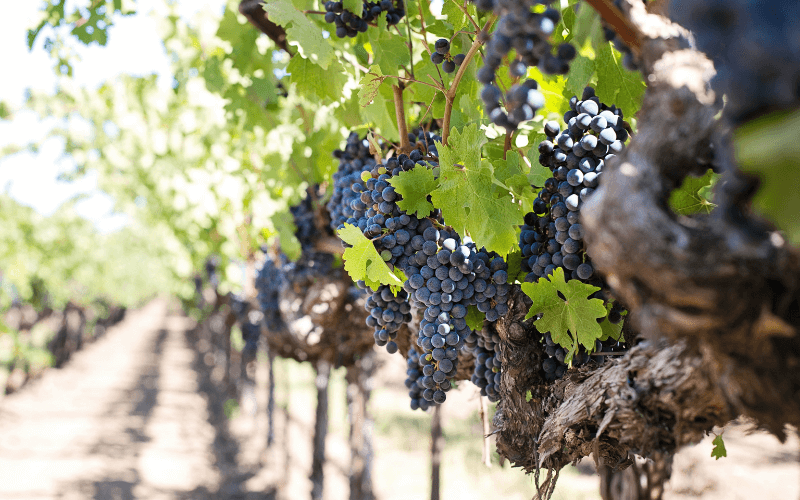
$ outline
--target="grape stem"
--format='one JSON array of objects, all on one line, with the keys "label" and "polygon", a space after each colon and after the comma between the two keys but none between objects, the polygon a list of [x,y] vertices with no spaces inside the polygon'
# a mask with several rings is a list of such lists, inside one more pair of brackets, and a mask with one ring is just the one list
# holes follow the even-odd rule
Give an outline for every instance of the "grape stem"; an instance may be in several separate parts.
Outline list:
[{"label": "grape stem", "polygon": [[[448,90],[445,94],[446,101],[442,129],[442,144],[447,145],[450,129],[450,121],[457,88],[471,60],[475,54],[484,43],[483,37],[477,36],[466,55],[464,60],[460,66]],[[497,18],[497,15],[492,15],[487,21],[482,31],[488,32],[491,27]]]},{"label": "grape stem", "polygon": [[406,152],[410,151],[410,142],[409,140],[404,108],[403,95],[403,84],[399,81],[397,85],[392,85],[393,93],[398,131],[400,136],[400,152]]},{"label": "grape stem", "polygon": [[511,149],[512,143],[512,139],[513,131],[509,129],[506,133],[504,143],[504,153],[503,157],[505,161],[507,154],[507,152]]},{"label": "grape stem", "polygon": [[622,40],[634,53],[637,57],[641,52],[641,44],[642,34],[625,16],[614,4],[612,0],[586,0],[598,13],[605,22],[607,22]]}]

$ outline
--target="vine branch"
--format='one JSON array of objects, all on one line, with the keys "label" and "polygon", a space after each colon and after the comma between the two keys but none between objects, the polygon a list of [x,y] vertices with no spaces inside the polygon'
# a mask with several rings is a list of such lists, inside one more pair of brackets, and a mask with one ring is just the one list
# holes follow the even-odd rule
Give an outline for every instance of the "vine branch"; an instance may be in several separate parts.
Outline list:
[{"label": "vine branch", "polygon": [[410,143],[408,135],[408,131],[406,122],[403,98],[403,90],[402,83],[398,83],[398,85],[393,85],[392,87],[398,131],[400,136],[400,148],[401,152],[406,152],[410,151]]},{"label": "vine branch", "polygon": [[603,20],[610,25],[623,41],[634,53],[637,57],[641,52],[641,42],[643,35],[635,25],[631,23],[615,5],[611,0],[586,0],[600,15]]},{"label": "vine branch", "polygon": [[[460,66],[448,90],[445,94],[446,101],[442,129],[442,144],[447,145],[447,141],[449,136],[451,115],[457,89],[464,74],[471,61],[471,60],[485,42],[481,36],[477,36],[466,55],[464,60]],[[487,21],[482,30],[487,33],[497,18],[497,15],[492,15]]]}]

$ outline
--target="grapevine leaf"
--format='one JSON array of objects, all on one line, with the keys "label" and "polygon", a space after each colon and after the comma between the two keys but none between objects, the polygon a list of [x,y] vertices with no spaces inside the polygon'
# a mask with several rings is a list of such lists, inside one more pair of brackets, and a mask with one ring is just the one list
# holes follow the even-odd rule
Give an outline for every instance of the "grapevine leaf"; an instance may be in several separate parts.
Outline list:
[{"label": "grapevine leaf", "polygon": [[601,299],[589,299],[588,297],[600,288],[576,280],[564,281],[564,272],[562,268],[557,268],[549,278],[542,278],[536,283],[522,283],[522,290],[532,299],[533,303],[525,319],[542,313],[542,317],[534,323],[540,332],[550,332],[553,340],[571,353],[576,352],[579,343],[588,350],[592,350],[596,340],[602,337],[603,331],[596,319],[605,317],[607,312]]},{"label": "grapevine leaf", "polygon": [[342,97],[340,90],[345,84],[347,80],[343,72],[343,66],[338,61],[334,61],[328,70],[324,70],[318,65],[307,59],[293,56],[287,67],[287,71],[291,74],[290,81],[296,85],[298,93],[309,99],[313,99],[337,101]]},{"label": "grapevine leaf", "polygon": [[800,112],[789,113],[774,113],[751,121],[737,129],[735,140],[736,156],[741,163],[742,169],[759,176],[761,184],[753,200],[753,207],[777,224],[788,239],[794,243],[800,243],[800,217],[796,217],[800,209],[800,199],[797,195],[796,188],[798,181],[797,159],[800,155],[800,143],[797,139],[800,128]]},{"label": "grapevine leaf", "polygon": [[442,15],[446,16],[447,20],[453,27],[453,31],[459,31],[465,28],[468,24],[467,16],[456,4],[456,0],[444,0],[442,7]]},{"label": "grapevine leaf", "polygon": [[530,390],[527,390],[526,393],[525,398],[526,402],[530,402],[532,399],[532,394]]},{"label": "grapevine leaf", "polygon": [[428,217],[435,207],[428,200],[429,194],[438,186],[432,170],[422,165],[416,165],[412,170],[402,172],[398,175],[387,180],[404,199],[397,201],[397,206],[408,214],[416,213],[417,218]]},{"label": "grapevine leaf", "polygon": [[532,211],[532,203],[536,196],[531,187],[531,184],[528,178],[529,169],[519,153],[515,151],[508,152],[506,160],[494,163],[495,167],[495,177],[499,181],[512,193],[516,199],[522,202],[524,212]]},{"label": "grapevine leaf", "polygon": [[410,61],[410,55],[408,47],[404,38],[394,35],[387,30],[370,30],[368,31],[371,48],[374,54],[374,61],[381,69],[383,75],[397,75],[397,67],[407,65]]},{"label": "grapevine leaf", "polygon": [[570,97],[573,95],[580,97],[586,85],[590,82],[595,70],[595,64],[593,60],[579,53],[574,60],[570,64],[570,70],[567,76],[566,85],[566,89]]},{"label": "grapevine leaf", "polygon": [[390,270],[377,251],[373,243],[365,237],[359,228],[350,224],[346,224],[337,233],[341,239],[352,246],[346,249],[343,256],[345,269],[354,281],[362,280],[374,290],[381,284],[391,286],[394,291],[403,285],[403,281]]},{"label": "grapevine leaf", "polygon": [[710,168],[701,178],[690,176],[686,178],[680,188],[674,190],[671,194],[669,202],[671,207],[677,212],[683,215],[689,215],[700,212],[709,213],[716,205],[712,203],[708,200],[706,195],[718,177]]},{"label": "grapevine leaf", "polygon": [[372,103],[364,107],[360,108],[360,114],[364,125],[369,125],[379,130],[382,136],[392,141],[399,141],[399,134],[396,123],[394,112],[394,105],[391,94],[391,90],[385,86],[381,86]]},{"label": "grapevine leaf", "polygon": [[[298,43],[301,49],[301,57],[311,60],[323,69],[327,69],[330,64],[334,59],[334,53],[332,48],[325,39],[321,29],[316,25],[301,12],[294,7],[289,0],[267,0],[262,6],[268,14],[271,21],[285,28],[289,39]],[[324,78],[320,83],[327,83],[331,88],[340,89],[343,85],[336,85]]]},{"label": "grapevine leaf", "polygon": [[564,96],[566,83],[565,78],[561,75],[552,76],[542,74],[538,67],[529,68],[528,77],[536,80],[539,84],[539,90],[543,95],[545,99],[545,105],[540,112],[545,116],[551,113],[562,115],[569,110],[569,102],[568,98]]},{"label": "grapevine leaf", "polygon": [[714,446],[711,453],[711,457],[713,457],[717,460],[723,457],[727,457],[727,453],[722,435],[722,434],[716,436],[712,443]]},{"label": "grapevine leaf", "polygon": [[439,187],[431,193],[433,205],[440,208],[446,223],[452,226],[461,234],[469,234],[478,247],[484,247],[505,256],[516,243],[517,228],[522,222],[522,213],[519,205],[514,202],[509,193],[499,196],[495,195],[492,185],[495,180],[491,165],[488,161],[481,162],[481,147],[487,140],[476,124],[471,124],[460,131],[452,129],[449,146],[437,144],[440,157]]},{"label": "grapevine leaf", "polygon": [[273,225],[278,234],[281,250],[290,260],[295,261],[301,256],[301,245],[299,241],[295,236],[296,228],[292,214],[287,211],[281,211],[274,214],[271,219]]},{"label": "grapevine leaf", "polygon": [[343,0],[343,8],[356,15],[361,16],[364,5],[362,0]]},{"label": "grapevine leaf", "polygon": [[506,261],[508,268],[507,272],[508,276],[508,282],[513,283],[515,279],[519,276],[522,271],[521,266],[522,255],[520,249],[516,248],[514,251],[510,252],[506,258]]},{"label": "grapevine leaf", "polygon": [[623,325],[623,321],[621,321],[617,324],[612,323],[606,318],[599,324],[602,330],[602,335],[598,340],[604,341],[609,339],[613,339],[619,341],[622,330]]},{"label": "grapevine leaf", "polygon": [[444,22],[440,20],[437,20],[432,23],[426,26],[426,31],[431,34],[441,37],[449,38],[453,32],[453,28],[451,24]]},{"label": "grapevine leaf", "polygon": [[595,64],[598,80],[595,90],[601,101],[607,103],[614,103],[625,112],[625,116],[632,117],[638,112],[646,86],[642,78],[641,73],[628,71],[622,66],[620,53],[613,49],[610,42],[603,42],[598,49]]},{"label": "grapevine leaf", "polygon": [[477,331],[482,329],[485,317],[485,314],[480,312],[475,306],[469,306],[465,318],[467,325],[471,330]]},{"label": "grapevine leaf", "polygon": [[369,68],[369,72],[364,75],[360,82],[360,89],[358,93],[359,99],[359,103],[362,107],[370,104],[378,93],[380,86],[387,77],[384,76],[379,66],[374,65]]}]

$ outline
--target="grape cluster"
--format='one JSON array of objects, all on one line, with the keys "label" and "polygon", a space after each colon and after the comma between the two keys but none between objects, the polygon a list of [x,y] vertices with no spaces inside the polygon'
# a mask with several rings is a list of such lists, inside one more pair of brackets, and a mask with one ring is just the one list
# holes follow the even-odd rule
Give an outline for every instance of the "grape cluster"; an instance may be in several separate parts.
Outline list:
[{"label": "grape cluster", "polygon": [[317,277],[321,275],[328,275],[336,260],[332,254],[325,252],[319,252],[314,249],[315,241],[323,235],[332,236],[332,231],[326,232],[317,227],[316,222],[318,214],[315,208],[321,196],[316,186],[308,189],[306,197],[299,203],[289,208],[296,227],[295,236],[300,243],[302,251],[301,255],[296,261],[287,263],[282,266],[282,270],[288,282],[297,287],[308,286],[315,282]]},{"label": "grape cluster", "polygon": [[446,398],[445,392],[451,388],[450,380],[456,375],[458,355],[472,331],[466,326],[467,307],[473,305],[486,315],[487,320],[494,321],[508,312],[508,295],[510,288],[506,264],[501,257],[477,249],[471,241],[462,243],[457,233],[441,224],[441,216],[437,210],[424,220],[406,213],[398,207],[399,196],[389,182],[392,177],[420,165],[426,168],[438,165],[435,141],[442,140],[437,135],[418,130],[408,136],[414,148],[409,154],[402,154],[379,163],[355,160],[360,151],[357,136],[350,137],[337,174],[334,197],[328,206],[337,221],[347,217],[343,222],[357,226],[365,236],[373,241],[376,249],[388,266],[401,269],[408,278],[396,297],[388,286],[379,286],[367,300],[368,326],[373,327],[376,343],[392,353],[397,351],[396,336],[401,325],[410,321],[412,307],[423,311],[416,342],[419,349],[415,369],[420,368],[423,375],[413,381],[412,407],[425,409],[430,403],[441,404]]},{"label": "grape cluster", "polygon": [[716,91],[726,94],[725,114],[737,124],[767,111],[799,107],[800,100],[800,3],[795,0],[775,0],[767,2],[754,0],[674,0],[670,5],[670,18],[693,31],[698,48],[713,58],[717,73],[712,83]]},{"label": "grape cluster", "polygon": [[381,285],[366,299],[365,308],[370,313],[366,321],[367,325],[375,329],[374,336],[376,344],[380,347],[385,346],[390,355],[398,351],[398,347],[395,341],[398,332],[402,324],[411,322],[411,307],[408,301],[408,294],[402,290],[394,295],[389,286]]},{"label": "grape cluster", "polygon": [[507,304],[509,291],[507,265],[501,257],[482,251],[477,251],[473,243],[460,244],[458,234],[445,228],[439,228],[429,220],[421,222],[422,238],[417,238],[412,244],[416,251],[409,259],[409,266],[404,270],[408,277],[405,288],[413,305],[424,310],[416,345],[422,348],[421,361],[423,368],[423,398],[440,405],[446,398],[445,392],[450,388],[450,379],[456,374],[458,352],[465,344],[472,331],[468,328],[466,318],[468,306],[475,305],[479,311],[484,312],[488,321],[495,321],[508,312]]},{"label": "grape cluster", "polygon": [[337,172],[333,174],[334,185],[331,197],[326,207],[331,216],[331,229],[336,230],[342,227],[344,223],[351,219],[357,220],[363,215],[353,207],[353,202],[358,199],[360,193],[353,190],[353,185],[361,181],[361,172],[366,171],[371,171],[376,164],[375,159],[369,154],[369,145],[366,138],[361,139],[355,131],[349,135],[344,150],[335,150],[333,155],[340,160]]},{"label": "grape cluster", "polygon": [[255,285],[258,293],[257,298],[260,308],[264,315],[264,321],[267,328],[271,331],[279,331],[282,327],[282,321],[279,308],[279,298],[284,277],[279,265],[276,265],[273,259],[267,256],[262,266],[257,275]]},{"label": "grape cluster", "polygon": [[405,15],[403,0],[396,0],[397,5],[391,0],[383,0],[376,2],[364,1],[360,16],[345,9],[342,1],[329,1],[325,3],[326,13],[324,19],[328,24],[335,24],[336,28],[335,33],[337,37],[342,38],[348,37],[353,38],[360,33],[366,32],[370,23],[376,21],[384,13],[388,26],[397,25]]},{"label": "grape cluster", "polygon": [[[534,0],[476,0],[477,9],[492,11],[499,16],[497,27],[487,44],[483,67],[478,71],[477,78],[484,86],[481,96],[491,120],[495,124],[510,130],[516,129],[520,123],[532,119],[537,110],[544,105],[544,98],[534,80],[527,80],[512,86],[505,95],[505,111],[501,106],[502,92],[495,82],[497,70],[503,65],[504,59],[513,48],[517,56],[509,65],[509,73],[515,80],[525,76],[529,66],[538,67],[545,74],[566,74],[569,70],[569,62],[577,55],[574,47],[567,43],[561,44],[553,55],[549,39],[560,19],[559,10],[549,7],[550,1]],[[536,5],[547,6],[541,14],[533,11]]]},{"label": "grape cluster", "polygon": [[474,372],[471,379],[472,383],[479,387],[482,396],[487,396],[490,402],[497,402],[499,398],[499,390],[502,364],[500,360],[500,340],[499,335],[491,330],[489,324],[485,324],[481,331],[476,331],[468,340],[467,345],[473,344],[473,352],[475,360]]},{"label": "grape cluster", "polygon": [[580,207],[598,185],[605,163],[621,152],[628,137],[628,125],[623,119],[622,111],[614,106],[609,107],[599,101],[591,87],[586,87],[581,100],[574,97],[570,100],[570,110],[563,116],[568,128],[562,132],[558,123],[553,121],[545,123],[545,132],[548,138],[539,144],[539,162],[553,172],[553,177],[547,179],[533,204],[533,212],[526,215],[520,234],[520,246],[522,254],[522,269],[528,273],[525,280],[530,282],[549,275],[558,267],[564,268],[565,280],[576,279],[598,285],[600,279],[594,276],[594,270],[586,254],[583,239],[584,232],[580,220]]},{"label": "grape cluster", "polygon": [[260,334],[260,325],[256,322],[248,320],[241,324],[242,336],[245,344],[243,352],[254,353],[257,349],[258,341]]},{"label": "grape cluster", "polygon": [[[357,226],[367,238],[373,239],[377,251],[390,267],[407,268],[409,256],[414,252],[410,242],[417,234],[420,219],[405,213],[396,205],[399,196],[388,182],[392,177],[410,169],[419,164],[427,167],[431,162],[423,159],[424,155],[435,160],[437,153],[434,141],[442,140],[438,135],[419,130],[408,136],[415,148],[408,154],[402,154],[379,163],[369,156],[367,141],[359,140],[356,134],[350,134],[344,151],[339,151],[340,163],[339,170],[334,176],[335,183],[333,196],[327,206],[332,216],[332,225],[339,227],[346,223]],[[401,325],[411,320],[407,293],[402,290],[395,296],[388,286],[381,285],[373,291],[364,306],[368,312],[367,325],[374,328],[374,334],[377,346],[386,346],[388,352],[393,353],[397,351],[396,336]],[[365,288],[364,283],[360,281],[359,286]]]},{"label": "grape cluster", "polygon": [[417,351],[413,347],[408,352],[407,367],[407,377],[405,381],[405,386],[409,389],[410,405],[412,410],[420,409],[424,411],[428,409],[431,405],[422,395],[425,389],[421,382],[423,369],[420,363],[421,359]]},{"label": "grape cluster", "polygon": [[434,46],[435,50],[431,55],[430,60],[436,65],[441,64],[444,72],[449,74],[454,72],[456,68],[461,66],[465,59],[465,54],[458,54],[453,57],[450,53],[451,44],[449,40],[441,38],[436,41]]}]

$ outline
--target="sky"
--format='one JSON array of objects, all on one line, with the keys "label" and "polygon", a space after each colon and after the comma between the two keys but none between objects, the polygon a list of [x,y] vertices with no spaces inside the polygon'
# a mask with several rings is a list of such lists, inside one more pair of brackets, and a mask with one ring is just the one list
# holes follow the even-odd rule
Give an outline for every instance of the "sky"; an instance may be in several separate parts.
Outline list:
[{"label": "sky", "polygon": [[[127,215],[113,213],[113,200],[97,189],[96,177],[92,175],[71,183],[56,180],[59,174],[74,167],[72,160],[63,155],[63,145],[58,139],[48,139],[37,154],[27,152],[0,159],[0,191],[6,192],[15,199],[45,215],[52,214],[66,201],[81,193],[86,196],[76,207],[79,214],[93,221],[100,231],[107,232],[117,229],[128,223]],[[137,75],[158,74],[160,85],[171,86],[171,74],[168,59],[156,29],[156,23],[149,13],[157,0],[137,0],[137,14],[126,17],[116,16],[114,25],[109,30],[109,40],[106,46],[79,46],[77,51],[81,60],[74,63],[74,80],[83,87],[96,88],[103,82],[123,73]],[[5,69],[0,79],[0,99],[15,108],[23,104],[26,89],[53,92],[56,81],[52,60],[42,47],[43,37],[38,38],[32,52],[27,49],[26,30],[34,24],[43,1],[30,0],[23,2],[7,2],[0,17],[0,68]],[[53,124],[40,121],[31,113],[15,113],[11,120],[0,121],[0,148],[12,144],[24,144],[42,139]],[[226,0],[178,0],[178,9],[181,17],[190,17],[202,8],[221,12]],[[67,1],[69,13],[71,4],[86,3],[90,0]]]}]

